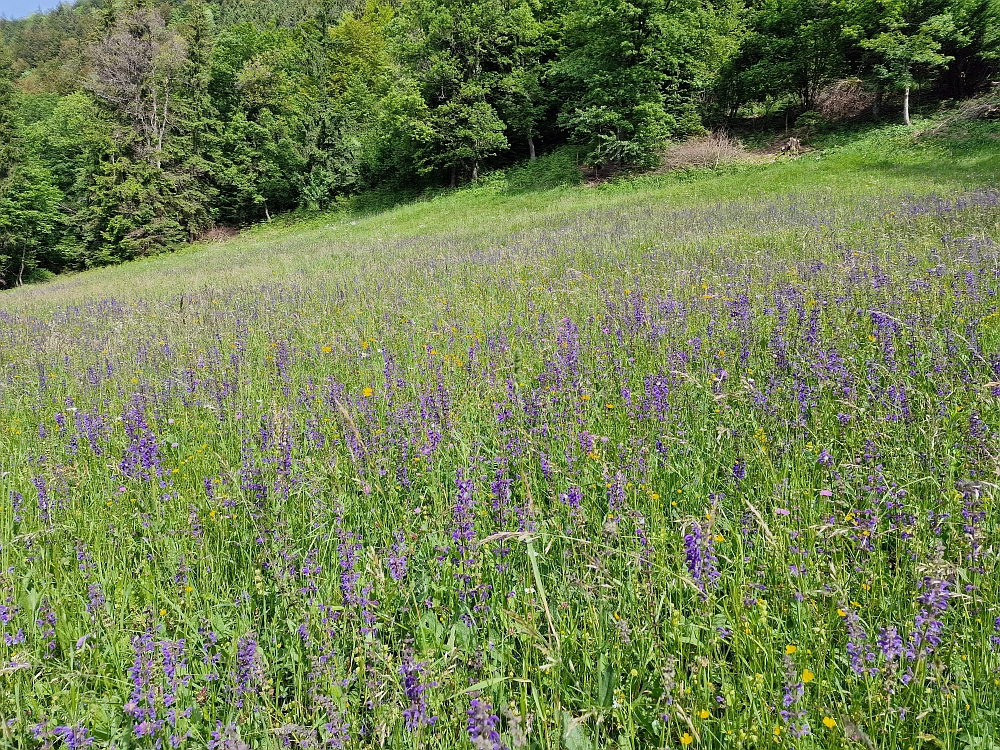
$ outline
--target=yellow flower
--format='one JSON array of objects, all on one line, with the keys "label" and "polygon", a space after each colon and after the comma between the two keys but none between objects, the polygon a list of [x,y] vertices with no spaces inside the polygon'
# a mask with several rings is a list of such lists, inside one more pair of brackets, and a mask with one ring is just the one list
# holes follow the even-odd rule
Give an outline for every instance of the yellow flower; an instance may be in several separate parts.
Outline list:
[{"label": "yellow flower", "polygon": [[606,406],[607,409],[610,410],[614,409],[615,407],[613,403],[607,403]]},{"label": "yellow flower", "polygon": [[703,709],[698,712],[698,717],[701,719],[708,719],[710,715],[709,711]]},{"label": "yellow flower", "polygon": [[815,677],[814,673],[809,670],[810,669],[805,669],[802,674],[802,679],[804,683],[811,682]]},{"label": "yellow flower", "polygon": [[363,396],[367,398],[368,398],[372,396],[374,392],[372,388],[370,387],[365,387],[363,390]]},{"label": "yellow flower", "polygon": [[785,648],[785,653],[788,655],[794,655],[797,650],[797,646],[789,644]]},{"label": "yellow flower", "polygon": [[322,348],[322,352],[325,353],[331,353],[332,351],[332,347],[328,345]]},{"label": "yellow flower", "polygon": [[833,718],[828,716],[823,718],[822,722],[826,727],[831,729],[836,727],[837,723]]},{"label": "yellow flower", "polygon": [[844,618],[848,615],[847,614],[843,609],[838,608],[837,611],[838,616],[842,617],[840,618]]},{"label": "yellow flower", "polygon": [[686,746],[690,745],[693,741],[693,737],[689,733],[685,732],[680,739],[682,746]]},{"label": "yellow flower", "polygon": [[161,617],[167,616],[166,615],[167,613],[166,609],[161,609],[159,613]]},{"label": "yellow flower", "polygon": [[586,394],[585,394],[581,396],[581,399],[584,401],[589,401],[591,397],[590,395]]},{"label": "yellow flower", "polygon": [[185,587],[185,593],[190,593],[193,591],[193,587],[189,585]]}]

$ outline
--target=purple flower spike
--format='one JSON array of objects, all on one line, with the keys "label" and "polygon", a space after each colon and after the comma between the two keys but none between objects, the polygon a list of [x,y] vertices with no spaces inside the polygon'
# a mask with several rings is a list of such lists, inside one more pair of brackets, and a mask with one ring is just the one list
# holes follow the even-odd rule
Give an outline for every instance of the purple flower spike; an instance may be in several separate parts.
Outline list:
[{"label": "purple flower spike", "polygon": [[468,712],[467,728],[473,747],[477,750],[506,750],[505,746],[501,743],[499,734],[496,729],[499,722],[499,717],[493,713],[493,708],[490,703],[476,699],[472,699]]}]

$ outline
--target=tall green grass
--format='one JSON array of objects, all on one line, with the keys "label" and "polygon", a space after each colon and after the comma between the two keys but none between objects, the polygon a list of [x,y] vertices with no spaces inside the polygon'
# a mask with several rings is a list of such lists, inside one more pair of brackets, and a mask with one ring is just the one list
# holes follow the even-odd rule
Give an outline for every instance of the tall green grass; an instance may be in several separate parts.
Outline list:
[{"label": "tall green grass", "polygon": [[599,186],[577,185],[570,151],[485,179],[483,184],[374,213],[362,206],[170,255],[68,277],[0,296],[0,606],[0,743],[12,747],[318,747],[617,747],[988,748],[997,745],[1000,592],[996,580],[1000,333],[997,303],[1000,159],[993,130],[973,124],[931,137],[893,126],[829,136],[801,158],[695,174],[627,177]]}]

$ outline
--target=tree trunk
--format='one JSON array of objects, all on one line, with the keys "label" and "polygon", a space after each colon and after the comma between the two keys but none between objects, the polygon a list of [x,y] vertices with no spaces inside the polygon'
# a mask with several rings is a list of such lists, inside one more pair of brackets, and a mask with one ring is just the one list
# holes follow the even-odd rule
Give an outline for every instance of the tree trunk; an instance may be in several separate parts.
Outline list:
[{"label": "tree trunk", "polygon": [[535,145],[532,137],[529,133],[527,140],[529,151],[529,160],[533,161],[536,157]]},{"label": "tree trunk", "polygon": [[22,250],[21,260],[20,265],[17,282],[17,286],[23,286],[23,275],[25,264],[25,252],[26,251]]},{"label": "tree trunk", "polygon": [[911,123],[909,111],[910,91],[910,87],[907,85],[904,90],[903,107],[903,121],[906,126],[910,126]]},{"label": "tree trunk", "polygon": [[170,79],[168,77],[167,81],[163,109],[163,117],[159,128],[157,148],[157,170],[162,169],[162,154],[165,131],[167,126],[169,99],[169,83]]},{"label": "tree trunk", "polygon": [[471,182],[476,183],[478,179],[478,160],[474,160],[471,177]]},{"label": "tree trunk", "polygon": [[451,169],[450,182],[450,187],[453,188],[457,187],[457,169],[455,165],[452,165]]},{"label": "tree trunk", "polygon": [[269,223],[271,220],[271,216],[266,202],[264,202],[263,205],[265,213],[266,219]]}]

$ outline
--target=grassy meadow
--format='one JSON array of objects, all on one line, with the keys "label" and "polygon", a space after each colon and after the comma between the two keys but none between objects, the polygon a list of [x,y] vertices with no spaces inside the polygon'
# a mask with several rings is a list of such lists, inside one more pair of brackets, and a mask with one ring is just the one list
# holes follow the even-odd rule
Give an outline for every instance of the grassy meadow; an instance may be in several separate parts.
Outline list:
[{"label": "grassy meadow", "polygon": [[346,206],[343,212],[246,232],[239,238],[2,293],[0,309],[0,746],[15,748],[634,748],[1000,748],[1000,580],[997,576],[1000,364],[1000,127],[968,122],[936,132],[891,126],[826,136],[799,158],[582,185],[570,151],[486,178],[480,185],[377,212]]}]

